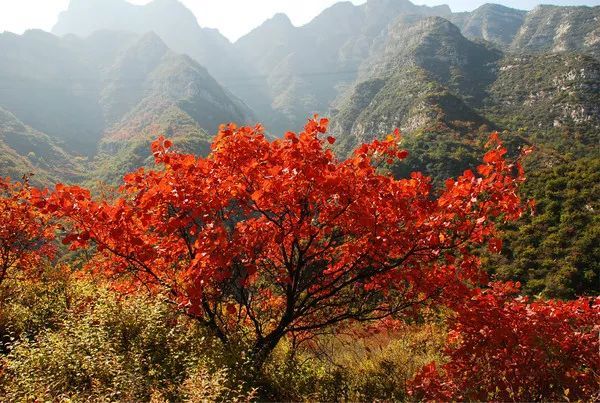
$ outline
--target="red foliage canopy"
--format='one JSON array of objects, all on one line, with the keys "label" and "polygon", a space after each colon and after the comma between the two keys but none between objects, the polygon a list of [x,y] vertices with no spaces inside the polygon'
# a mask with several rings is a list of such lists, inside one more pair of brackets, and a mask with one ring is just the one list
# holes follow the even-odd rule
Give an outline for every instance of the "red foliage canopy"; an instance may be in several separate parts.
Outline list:
[{"label": "red foliage canopy", "polygon": [[314,118],[301,134],[287,133],[283,139],[268,142],[261,127],[222,126],[206,159],[171,151],[172,143],[160,137],[151,147],[160,171],[140,170],[125,177],[121,198],[112,203],[94,201],[86,189],[59,185],[50,197],[40,197],[39,202],[68,218],[73,228],[63,241],[73,248],[87,247],[92,241],[99,251],[92,267],[119,280],[120,286],[129,289],[141,286],[164,294],[188,314],[210,328],[226,343],[241,329],[251,329],[258,361],[262,360],[285,334],[315,332],[348,320],[371,320],[386,317],[430,300],[463,296],[470,285],[483,279],[476,259],[470,252],[473,246],[489,241],[492,251],[501,247],[494,237],[493,218],[515,219],[522,213],[516,185],[524,178],[519,165],[504,160],[505,150],[495,136],[477,175],[468,170],[457,180],[448,180],[445,190],[436,199],[429,179],[418,172],[400,181],[377,169],[377,165],[406,157],[407,152],[398,149],[399,133],[359,148],[350,159],[339,162],[323,142],[334,143],[334,138],[321,138],[327,127],[327,120]]},{"label": "red foliage canopy", "polygon": [[37,192],[30,187],[26,178],[23,183],[12,182],[8,179],[0,178],[0,284],[11,274],[30,276],[41,270],[42,259],[53,257],[55,250],[52,240],[54,236],[55,227],[51,226],[49,216],[41,213],[31,202],[32,192]]},{"label": "red foliage canopy", "polygon": [[600,298],[592,299],[583,298],[576,301],[529,301],[524,297],[514,298],[518,291],[518,284],[493,284],[491,289],[477,292],[469,302],[457,306],[457,316],[452,325],[447,353],[450,361],[438,370],[434,363],[424,367],[412,382],[411,389],[415,397],[437,400],[515,401],[564,400],[593,400],[598,397],[600,376],[600,342],[598,337],[600,330]]}]

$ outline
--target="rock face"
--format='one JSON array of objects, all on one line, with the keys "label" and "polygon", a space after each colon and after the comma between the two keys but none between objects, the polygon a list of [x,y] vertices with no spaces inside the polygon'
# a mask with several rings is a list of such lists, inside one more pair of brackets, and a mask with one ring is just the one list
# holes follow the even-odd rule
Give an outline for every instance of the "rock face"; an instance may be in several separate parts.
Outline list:
[{"label": "rock face", "polygon": [[435,17],[424,19],[410,17],[403,19],[390,28],[388,39],[377,57],[366,68],[357,85],[338,100],[333,122],[333,131],[342,138],[340,147],[348,151],[361,142],[369,141],[390,131],[390,128],[397,127],[406,132],[412,132],[418,129],[432,128],[447,130],[475,129],[486,122],[475,110],[486,96],[485,89],[494,79],[495,64],[501,57],[500,52],[470,41],[462,36],[458,28],[443,18]]},{"label": "rock face", "polygon": [[[205,132],[214,132],[222,122],[254,123],[253,114],[246,105],[217,83],[204,68],[188,56],[180,55],[169,49],[156,34],[150,33],[140,36],[130,33],[99,31],[84,39],[69,36],[62,39],[40,31],[32,31],[20,36],[9,34],[0,34],[0,107],[5,112],[0,116],[4,124],[0,128],[0,142],[20,156],[33,161],[25,153],[25,147],[17,148],[9,141],[18,130],[28,139],[36,138],[35,154],[51,156],[66,153],[94,158],[99,149],[105,157],[111,155],[102,151],[127,148],[124,144],[141,142],[146,147],[143,154],[147,157],[150,138],[164,133],[181,139],[182,143],[198,146],[198,151],[206,151],[211,138]],[[103,175],[108,177],[127,168],[139,166],[140,159],[131,155],[119,155],[126,168],[113,170],[117,163],[106,163]],[[56,165],[56,177],[69,179],[68,166]],[[10,175],[20,177],[24,172],[15,172]]]},{"label": "rock face", "polygon": [[510,47],[511,51],[534,52],[551,52],[580,51],[598,57],[600,56],[600,6],[592,7],[573,7],[539,6],[527,14],[523,24],[517,33]]},{"label": "rock face", "polygon": [[508,127],[511,121],[518,122],[523,126],[550,129],[554,127],[571,127],[591,133],[600,129],[600,62],[590,56],[569,54],[546,54],[539,55],[507,56],[500,65],[497,79],[490,88],[485,107],[487,113],[496,116],[498,120],[507,122]]},{"label": "rock face", "polygon": [[494,48],[466,39],[455,25],[440,17],[403,17],[389,28],[386,42],[365,66],[354,85],[336,100],[333,111],[332,130],[337,138],[336,147],[340,155],[346,155],[361,143],[380,138],[395,128],[403,130],[406,147],[417,155],[398,168],[397,174],[407,175],[411,169],[426,171],[436,179],[452,176],[477,163],[474,156],[482,154],[483,139],[491,129],[512,131],[516,135],[510,139],[512,149],[526,143],[542,145],[544,151],[539,155],[540,164],[551,166],[560,162],[560,155],[586,156],[597,155],[600,150],[600,62],[592,56],[570,52],[527,54],[504,53]]},{"label": "rock face", "polygon": [[484,40],[492,43],[507,51],[519,53],[533,53],[550,52],[554,53],[579,51],[596,57],[600,56],[600,6],[590,7],[582,6],[572,7],[550,6],[545,5],[539,6],[528,12],[514,9],[494,4],[486,4],[471,12],[455,13],[448,19],[456,24],[467,38],[475,40]]},{"label": "rock face", "polygon": [[522,25],[525,19],[527,12],[522,10],[518,10],[495,4],[485,4],[471,12],[455,13],[449,19],[459,27],[466,38],[477,40],[481,39],[495,44],[503,48],[508,48],[511,44]]}]

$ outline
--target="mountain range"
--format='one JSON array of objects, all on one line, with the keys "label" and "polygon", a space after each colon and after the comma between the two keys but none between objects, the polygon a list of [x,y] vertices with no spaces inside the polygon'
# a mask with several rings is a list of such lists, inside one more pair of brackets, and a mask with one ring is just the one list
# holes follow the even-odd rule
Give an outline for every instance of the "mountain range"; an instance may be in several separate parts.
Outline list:
[{"label": "mountain range", "polygon": [[[3,127],[11,128],[0,133],[5,156],[0,161],[3,170],[17,177],[22,171],[37,170],[50,181],[89,178],[113,181],[122,173],[144,163],[149,155],[144,150],[153,135],[168,134],[198,152],[207,152],[211,134],[222,122],[253,123],[261,121],[273,135],[300,129],[307,118],[315,113],[332,116],[332,130],[338,139],[337,150],[342,155],[361,142],[378,137],[399,126],[405,133],[407,143],[431,142],[441,136],[456,147],[476,150],[483,131],[530,129],[523,142],[548,137],[554,145],[559,132],[577,132],[575,149],[594,148],[599,123],[598,80],[600,49],[600,7],[571,7],[539,6],[528,12],[488,3],[471,12],[453,13],[448,6],[417,6],[406,0],[370,0],[359,6],[344,1],[329,7],[305,26],[295,27],[287,16],[279,13],[232,44],[216,30],[199,27],[194,15],[177,0],[155,0],[144,6],[133,5],[124,0],[72,0],[50,33],[30,31],[21,36],[5,33],[0,36],[0,104]],[[11,140],[17,132],[37,145],[35,157]],[[60,155],[70,155],[68,166],[51,162]],[[439,167],[433,175],[454,174],[462,164],[451,170]]]},{"label": "mountain range", "polygon": [[325,10],[306,25],[295,27],[286,15],[278,14],[232,44],[216,31],[200,27],[191,12],[176,0],[155,0],[144,6],[131,5],[124,0],[72,0],[68,10],[62,13],[53,31],[57,35],[74,34],[84,37],[98,29],[125,30],[140,33],[155,31],[173,51],[189,55],[205,67],[221,83],[248,104],[274,133],[301,127],[307,116],[316,112],[327,113],[335,100],[347,86],[352,85],[386,43],[390,29],[403,17],[442,17],[457,26],[465,37],[473,41],[485,41],[505,52],[517,53],[579,51],[596,57],[600,56],[600,7],[568,7],[540,6],[528,12],[491,4],[486,4],[471,12],[453,13],[448,6],[417,6],[406,0],[370,0],[358,7],[349,2],[340,2]]}]

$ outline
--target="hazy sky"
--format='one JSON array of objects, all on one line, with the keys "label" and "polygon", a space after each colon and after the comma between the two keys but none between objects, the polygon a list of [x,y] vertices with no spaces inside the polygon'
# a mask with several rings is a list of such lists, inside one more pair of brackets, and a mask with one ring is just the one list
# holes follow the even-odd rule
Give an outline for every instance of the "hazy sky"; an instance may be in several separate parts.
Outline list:
[{"label": "hazy sky", "polygon": [[[295,25],[301,25],[307,22],[328,6],[334,4],[337,0],[180,0],[194,12],[201,26],[218,28],[223,34],[233,40],[246,33],[277,12],[284,12],[289,16]],[[27,29],[34,28],[50,30],[56,21],[58,13],[68,7],[69,0],[0,0],[0,32],[5,31],[20,33]],[[430,5],[449,4],[453,11],[471,10],[486,2],[495,2],[516,8],[529,9],[542,2],[546,4],[573,5],[600,5],[600,0],[466,0],[413,0],[417,4],[426,4]],[[142,4],[148,3],[150,0],[130,0],[131,3]],[[365,0],[351,0],[356,4],[364,3]]]}]

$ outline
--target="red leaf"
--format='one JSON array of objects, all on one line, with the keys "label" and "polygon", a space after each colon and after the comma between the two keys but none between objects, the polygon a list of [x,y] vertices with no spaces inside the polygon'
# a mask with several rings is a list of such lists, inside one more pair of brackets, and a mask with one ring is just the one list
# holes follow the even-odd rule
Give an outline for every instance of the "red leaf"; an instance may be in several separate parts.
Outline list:
[{"label": "red leaf", "polygon": [[489,240],[488,245],[490,251],[494,253],[498,253],[501,252],[503,243],[501,239],[497,238],[493,238]]}]

